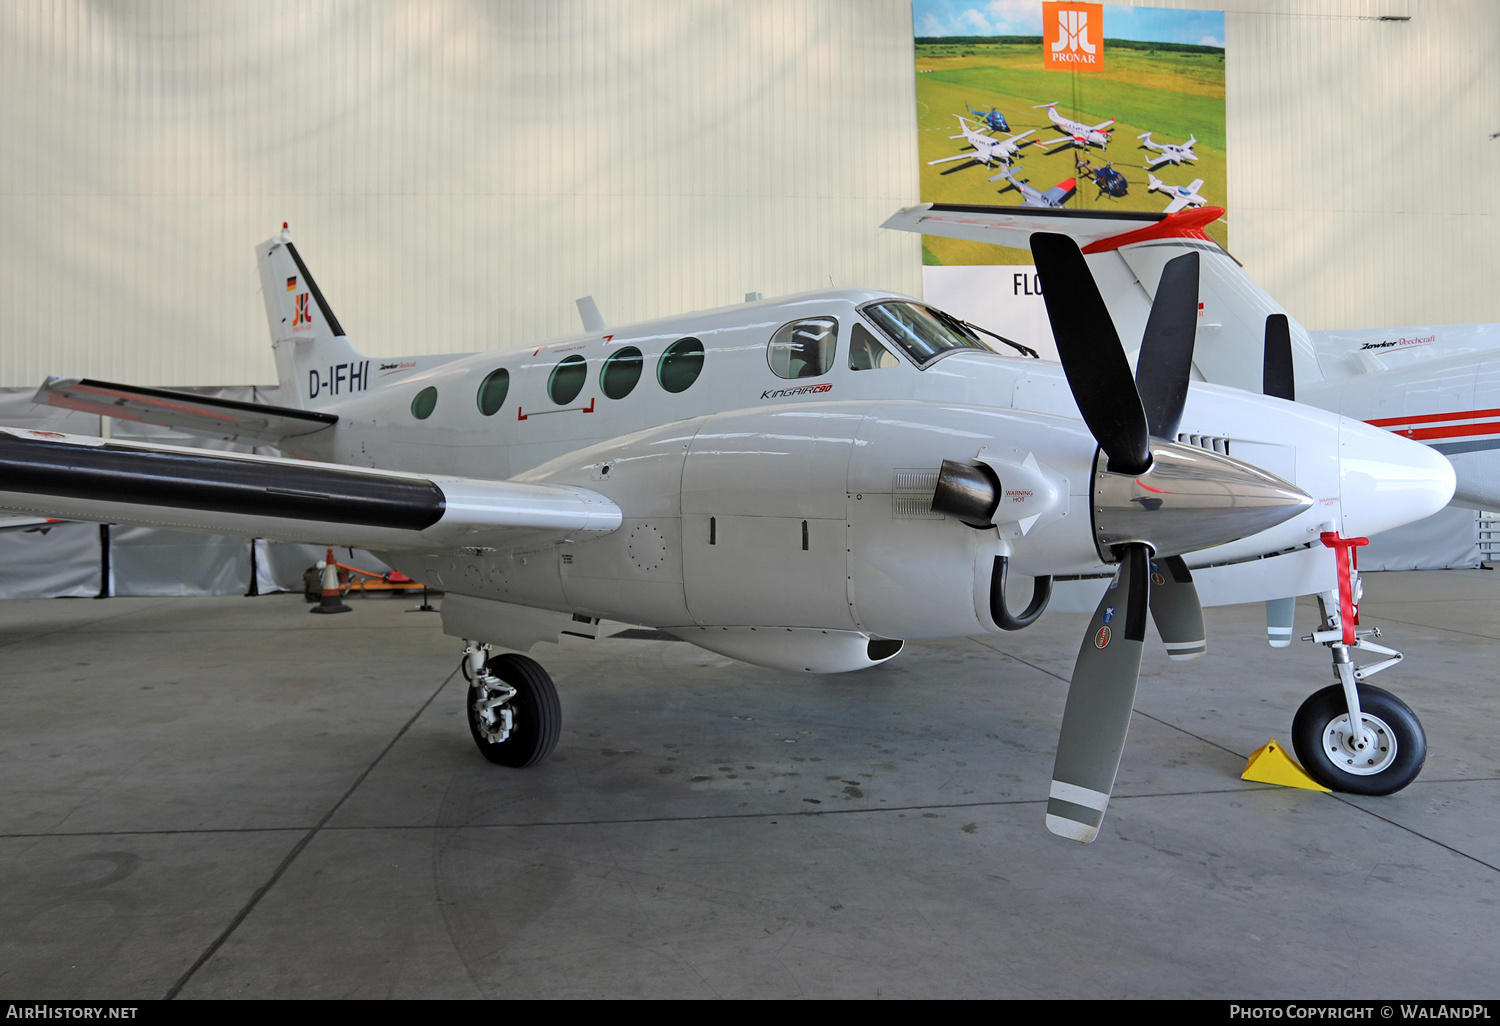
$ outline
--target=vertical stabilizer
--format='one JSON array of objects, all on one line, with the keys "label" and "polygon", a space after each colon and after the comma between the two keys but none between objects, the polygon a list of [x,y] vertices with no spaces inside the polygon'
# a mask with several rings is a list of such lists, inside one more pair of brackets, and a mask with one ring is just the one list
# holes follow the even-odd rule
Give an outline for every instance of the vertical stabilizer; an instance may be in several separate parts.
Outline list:
[{"label": "vertical stabilizer", "polygon": [[317,409],[362,393],[370,388],[370,361],[351,345],[341,326],[296,249],[285,223],[279,235],[256,246],[263,295],[274,350],[283,403],[305,409]]}]

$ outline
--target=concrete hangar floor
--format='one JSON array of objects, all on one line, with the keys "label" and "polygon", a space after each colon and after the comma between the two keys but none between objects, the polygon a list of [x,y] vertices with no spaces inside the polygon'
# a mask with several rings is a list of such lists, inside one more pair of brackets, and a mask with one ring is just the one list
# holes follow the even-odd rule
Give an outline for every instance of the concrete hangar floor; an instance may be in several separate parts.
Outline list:
[{"label": "concrete hangar floor", "polygon": [[674,641],[606,639],[537,647],[560,689],[566,722],[555,758],[529,771],[495,768],[475,754],[463,717],[457,643],[406,597],[355,599],[353,614],[310,617],[300,596],[0,602],[0,992],[30,998],[291,997],[1282,997],[1493,997],[1500,952],[1500,689],[1495,688],[1500,573],[1369,574],[1364,614],[1408,660],[1380,678],[1423,716],[1431,749],[1424,774],[1402,794],[1371,800],[1240,782],[1246,756],[1273,734],[1285,740],[1296,705],[1332,677],[1323,648],[1267,649],[1259,605],[1208,610],[1211,654],[1197,663],[1170,663],[1152,636],[1115,799],[1098,842],[1082,846],[1046,832],[1042,810],[1069,671],[1087,615],[1056,614],[1013,636],[914,645],[895,662],[860,674],[810,678],[754,669]]}]

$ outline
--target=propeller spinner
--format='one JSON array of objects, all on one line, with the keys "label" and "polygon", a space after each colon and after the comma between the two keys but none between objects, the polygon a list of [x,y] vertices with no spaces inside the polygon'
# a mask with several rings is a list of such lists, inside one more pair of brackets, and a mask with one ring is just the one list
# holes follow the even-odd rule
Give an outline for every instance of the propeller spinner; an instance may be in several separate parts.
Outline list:
[{"label": "propeller spinner", "polygon": [[1286,521],[1312,505],[1311,498],[1288,482],[1224,455],[1173,442],[1187,396],[1196,323],[1199,268],[1197,252],[1177,257],[1165,266],[1151,309],[1133,381],[1114,324],[1078,246],[1066,236],[1037,232],[1030,242],[1063,368],[1083,419],[1100,447],[1091,490],[1096,544],[1103,560],[1121,567],[1101,600],[1079,649],[1065,709],[1046,814],[1050,831],[1085,843],[1096,837],[1112,791],[1128,729],[1138,679],[1148,609],[1173,659],[1194,659],[1206,651],[1201,605],[1182,553],[1233,541]]}]

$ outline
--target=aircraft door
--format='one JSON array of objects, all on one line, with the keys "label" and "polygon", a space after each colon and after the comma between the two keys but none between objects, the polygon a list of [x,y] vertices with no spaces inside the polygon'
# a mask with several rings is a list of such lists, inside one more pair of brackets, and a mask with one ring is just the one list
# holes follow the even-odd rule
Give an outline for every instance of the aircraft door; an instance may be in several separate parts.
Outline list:
[{"label": "aircraft door", "polygon": [[684,466],[682,489],[683,571],[687,604],[694,623],[709,626],[798,627],[852,630],[847,588],[846,485],[849,461],[863,413],[820,405],[724,414],[710,418],[692,441]]}]

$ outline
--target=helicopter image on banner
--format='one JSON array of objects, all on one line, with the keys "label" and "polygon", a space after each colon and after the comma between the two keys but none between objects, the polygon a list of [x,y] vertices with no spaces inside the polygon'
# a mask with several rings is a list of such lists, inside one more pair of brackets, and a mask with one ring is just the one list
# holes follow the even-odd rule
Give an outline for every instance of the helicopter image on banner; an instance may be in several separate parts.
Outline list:
[{"label": "helicopter image on banner", "polygon": [[1094,168],[1086,158],[1081,157],[1074,162],[1077,173],[1090,179],[1098,188],[1100,197],[1107,195],[1118,198],[1126,196],[1129,184],[1123,174],[1114,168],[1112,163],[1107,162],[1102,167]]},{"label": "helicopter image on banner", "polygon": [[989,112],[985,113],[977,110],[967,103],[965,105],[972,117],[981,122],[991,131],[1010,133],[1010,127],[1004,116],[992,104]]}]

